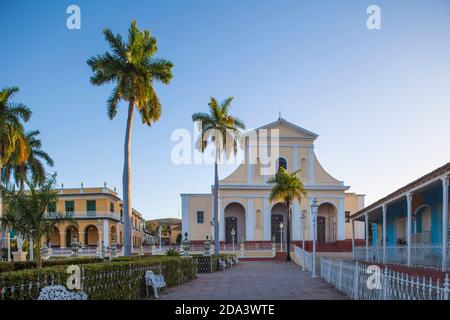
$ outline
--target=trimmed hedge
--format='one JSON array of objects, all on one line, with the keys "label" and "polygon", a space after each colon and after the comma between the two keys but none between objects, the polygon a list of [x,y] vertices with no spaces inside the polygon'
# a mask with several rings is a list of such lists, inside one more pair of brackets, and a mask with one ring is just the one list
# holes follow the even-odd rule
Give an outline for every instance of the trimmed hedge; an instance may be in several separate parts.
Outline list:
[{"label": "trimmed hedge", "polygon": [[[146,270],[150,267],[155,267],[158,274],[159,265],[169,288],[197,277],[197,265],[193,258],[165,257],[160,257],[127,258],[131,260],[96,263],[89,263],[81,265],[82,273],[82,291],[86,292],[90,299],[99,300],[122,299],[138,299],[146,295],[144,276]],[[16,300],[25,299],[36,299],[42,287],[53,283],[65,285],[68,277],[65,266],[52,267],[0,273],[0,299]]]},{"label": "trimmed hedge", "polygon": [[[221,259],[230,258],[236,255],[230,254],[221,254],[208,256],[204,256],[200,254],[196,254],[192,255],[192,257],[195,261],[197,265],[198,273],[205,273],[221,271],[219,264],[219,260]],[[212,271],[211,269],[212,266]]]},{"label": "trimmed hedge", "polygon": [[[98,263],[102,261],[102,259],[95,257],[81,257],[77,258],[59,258],[55,259],[43,260],[42,263],[43,268],[47,267],[58,266],[63,266],[75,264],[80,265],[78,264]],[[18,261],[16,262],[0,262],[0,272],[16,271],[28,269],[36,269],[36,261]]]}]

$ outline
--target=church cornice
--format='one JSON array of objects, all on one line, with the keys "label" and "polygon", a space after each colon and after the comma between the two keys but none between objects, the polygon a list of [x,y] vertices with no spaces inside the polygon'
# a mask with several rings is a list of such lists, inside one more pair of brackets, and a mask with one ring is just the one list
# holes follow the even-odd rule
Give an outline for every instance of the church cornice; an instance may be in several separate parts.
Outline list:
[{"label": "church cornice", "polygon": [[[218,189],[225,190],[269,190],[273,187],[271,185],[261,184],[250,185],[248,184],[221,184]],[[331,185],[309,184],[305,184],[304,186],[306,190],[347,190],[351,187],[350,186],[340,185]]]}]

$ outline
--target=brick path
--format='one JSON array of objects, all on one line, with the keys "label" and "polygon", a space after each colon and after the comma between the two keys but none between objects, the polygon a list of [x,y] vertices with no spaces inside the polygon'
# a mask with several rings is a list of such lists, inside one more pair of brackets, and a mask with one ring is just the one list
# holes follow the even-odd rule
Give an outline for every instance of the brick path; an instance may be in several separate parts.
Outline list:
[{"label": "brick path", "polygon": [[315,279],[310,279],[310,272],[301,272],[299,266],[291,262],[269,261],[247,261],[224,272],[219,272],[208,274],[200,274],[197,279],[173,288],[169,288],[169,294],[161,294],[161,299],[174,300],[258,300],[269,299],[280,300],[285,299],[289,300],[308,299],[330,299],[337,300],[348,299],[347,297],[319,278]]}]

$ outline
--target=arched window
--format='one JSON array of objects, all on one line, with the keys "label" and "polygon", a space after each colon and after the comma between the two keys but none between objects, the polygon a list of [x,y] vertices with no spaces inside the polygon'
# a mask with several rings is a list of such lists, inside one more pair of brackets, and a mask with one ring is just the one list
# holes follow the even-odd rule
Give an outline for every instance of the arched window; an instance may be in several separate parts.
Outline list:
[{"label": "arched window", "polygon": [[278,157],[278,171],[280,167],[282,167],[287,170],[287,163],[286,159],[280,157],[279,159]]}]

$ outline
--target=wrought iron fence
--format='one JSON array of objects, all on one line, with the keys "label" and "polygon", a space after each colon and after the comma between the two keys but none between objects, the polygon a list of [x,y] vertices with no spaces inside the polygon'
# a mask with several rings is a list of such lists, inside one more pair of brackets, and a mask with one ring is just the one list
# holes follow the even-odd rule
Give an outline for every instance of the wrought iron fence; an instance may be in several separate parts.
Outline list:
[{"label": "wrought iron fence", "polygon": [[[144,277],[146,271],[151,270],[156,274],[163,274],[164,267],[160,264],[157,266],[130,266],[127,270],[122,270],[98,272],[89,276],[85,274],[81,266],[81,291],[86,292],[90,298],[95,293],[108,290],[118,286],[128,286],[132,278],[141,281]],[[29,281],[24,279],[12,286],[6,287],[0,287],[0,300],[18,299],[36,299],[41,289],[46,286],[57,285],[61,285],[66,286],[66,278],[59,273],[53,273],[51,274],[46,274]],[[184,282],[186,280],[181,278],[181,274],[179,271],[179,279],[177,279],[177,284]],[[135,295],[141,295],[141,292],[136,292]],[[109,281],[101,281],[106,279]]]},{"label": "wrought iron fence", "polygon": [[447,273],[443,282],[438,280],[434,281],[430,278],[420,277],[414,277],[407,274],[390,270],[386,267],[377,274],[377,272],[369,269],[369,266],[357,262],[329,259],[331,258],[321,258],[321,278],[328,282],[347,295],[356,300],[449,300],[449,279]]}]

